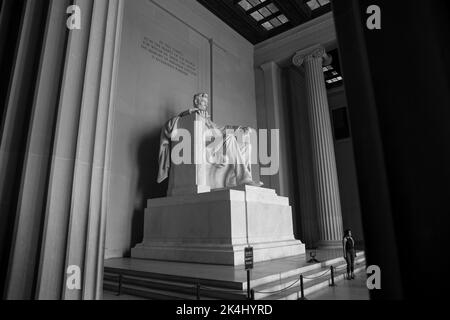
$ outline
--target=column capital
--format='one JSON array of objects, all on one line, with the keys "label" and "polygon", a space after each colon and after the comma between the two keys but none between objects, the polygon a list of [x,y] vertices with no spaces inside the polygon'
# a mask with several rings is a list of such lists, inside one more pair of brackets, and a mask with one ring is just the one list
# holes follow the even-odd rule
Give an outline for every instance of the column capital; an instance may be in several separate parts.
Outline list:
[{"label": "column capital", "polygon": [[280,67],[277,62],[273,61],[269,61],[265,63],[261,65],[260,64],[260,69],[261,69],[265,72],[266,72],[275,68],[280,68]]},{"label": "column capital", "polygon": [[332,63],[332,56],[328,55],[324,47],[320,45],[317,45],[297,52],[292,59],[292,63],[296,66],[301,67],[305,61],[308,61],[314,59],[322,59],[324,67]]}]

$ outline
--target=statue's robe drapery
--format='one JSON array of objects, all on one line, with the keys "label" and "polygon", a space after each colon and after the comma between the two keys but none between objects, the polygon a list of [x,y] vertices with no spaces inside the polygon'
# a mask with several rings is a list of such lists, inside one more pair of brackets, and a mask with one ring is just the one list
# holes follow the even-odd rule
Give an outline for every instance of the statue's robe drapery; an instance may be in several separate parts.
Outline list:
[{"label": "statue's robe drapery", "polygon": [[159,162],[159,166],[157,182],[160,183],[169,177],[169,173],[171,162],[171,147],[172,135],[177,127],[178,122],[181,117],[177,116],[167,122],[163,128],[161,132],[160,141]]},{"label": "statue's robe drapery", "polygon": [[[223,138],[222,143],[218,144],[214,138],[209,141],[205,141],[205,158],[208,165],[206,173],[208,184],[212,189],[237,186],[247,183],[252,182],[251,163],[251,139],[252,129],[244,127],[230,126],[219,126],[210,120],[207,113],[195,110],[199,115],[203,117],[206,128],[215,138],[219,135]],[[172,163],[171,156],[171,143],[181,118],[188,113],[184,112],[168,121],[162,130],[160,140],[158,184],[168,178]]]}]

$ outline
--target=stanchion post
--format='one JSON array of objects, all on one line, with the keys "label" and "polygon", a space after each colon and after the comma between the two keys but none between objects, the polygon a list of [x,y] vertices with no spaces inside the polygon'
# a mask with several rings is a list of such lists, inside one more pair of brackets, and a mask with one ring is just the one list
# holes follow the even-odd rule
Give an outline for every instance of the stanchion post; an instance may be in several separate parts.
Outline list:
[{"label": "stanchion post", "polygon": [[197,300],[200,300],[200,282],[198,281],[197,280],[196,291]]},{"label": "stanchion post", "polygon": [[333,287],[335,286],[334,273],[334,267],[332,266],[330,267],[331,271],[331,282],[330,286]]},{"label": "stanchion post", "polygon": [[250,269],[247,269],[247,296],[248,300],[251,300],[251,294],[250,279]]},{"label": "stanchion post", "polygon": [[308,300],[305,298],[304,289],[304,279],[303,275],[300,275],[300,289],[301,295],[300,300]]},{"label": "stanchion post", "polygon": [[122,274],[119,274],[118,285],[118,291],[117,296],[120,296],[121,295],[122,287]]},{"label": "stanchion post", "polygon": [[255,293],[254,289],[251,289],[251,300],[253,300],[254,302],[255,298]]}]

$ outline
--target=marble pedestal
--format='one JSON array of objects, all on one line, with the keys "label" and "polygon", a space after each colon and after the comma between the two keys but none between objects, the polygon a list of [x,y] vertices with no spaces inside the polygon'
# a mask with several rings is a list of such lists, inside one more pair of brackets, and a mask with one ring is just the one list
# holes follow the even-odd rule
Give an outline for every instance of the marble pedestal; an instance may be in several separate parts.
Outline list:
[{"label": "marble pedestal", "polygon": [[294,238],[293,231],[292,213],[288,198],[277,196],[274,190],[247,186],[240,189],[227,189],[192,195],[183,195],[149,200],[145,215],[144,241],[132,249],[132,258],[228,265],[238,266],[244,264],[244,248],[249,245],[254,248],[254,263],[304,254],[306,249],[303,244]]}]

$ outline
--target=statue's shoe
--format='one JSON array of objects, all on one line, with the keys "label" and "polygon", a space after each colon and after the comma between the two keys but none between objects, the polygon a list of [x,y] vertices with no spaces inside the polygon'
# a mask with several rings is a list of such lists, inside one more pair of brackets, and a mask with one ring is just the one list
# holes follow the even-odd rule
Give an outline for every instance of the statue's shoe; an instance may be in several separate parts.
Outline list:
[{"label": "statue's shoe", "polygon": [[261,187],[265,184],[261,182],[257,182],[250,180],[252,181],[245,181],[241,184],[243,185],[247,185],[255,187]]},{"label": "statue's shoe", "polygon": [[256,182],[256,186],[259,187],[265,186],[264,185],[264,183],[260,181],[261,182]]}]

